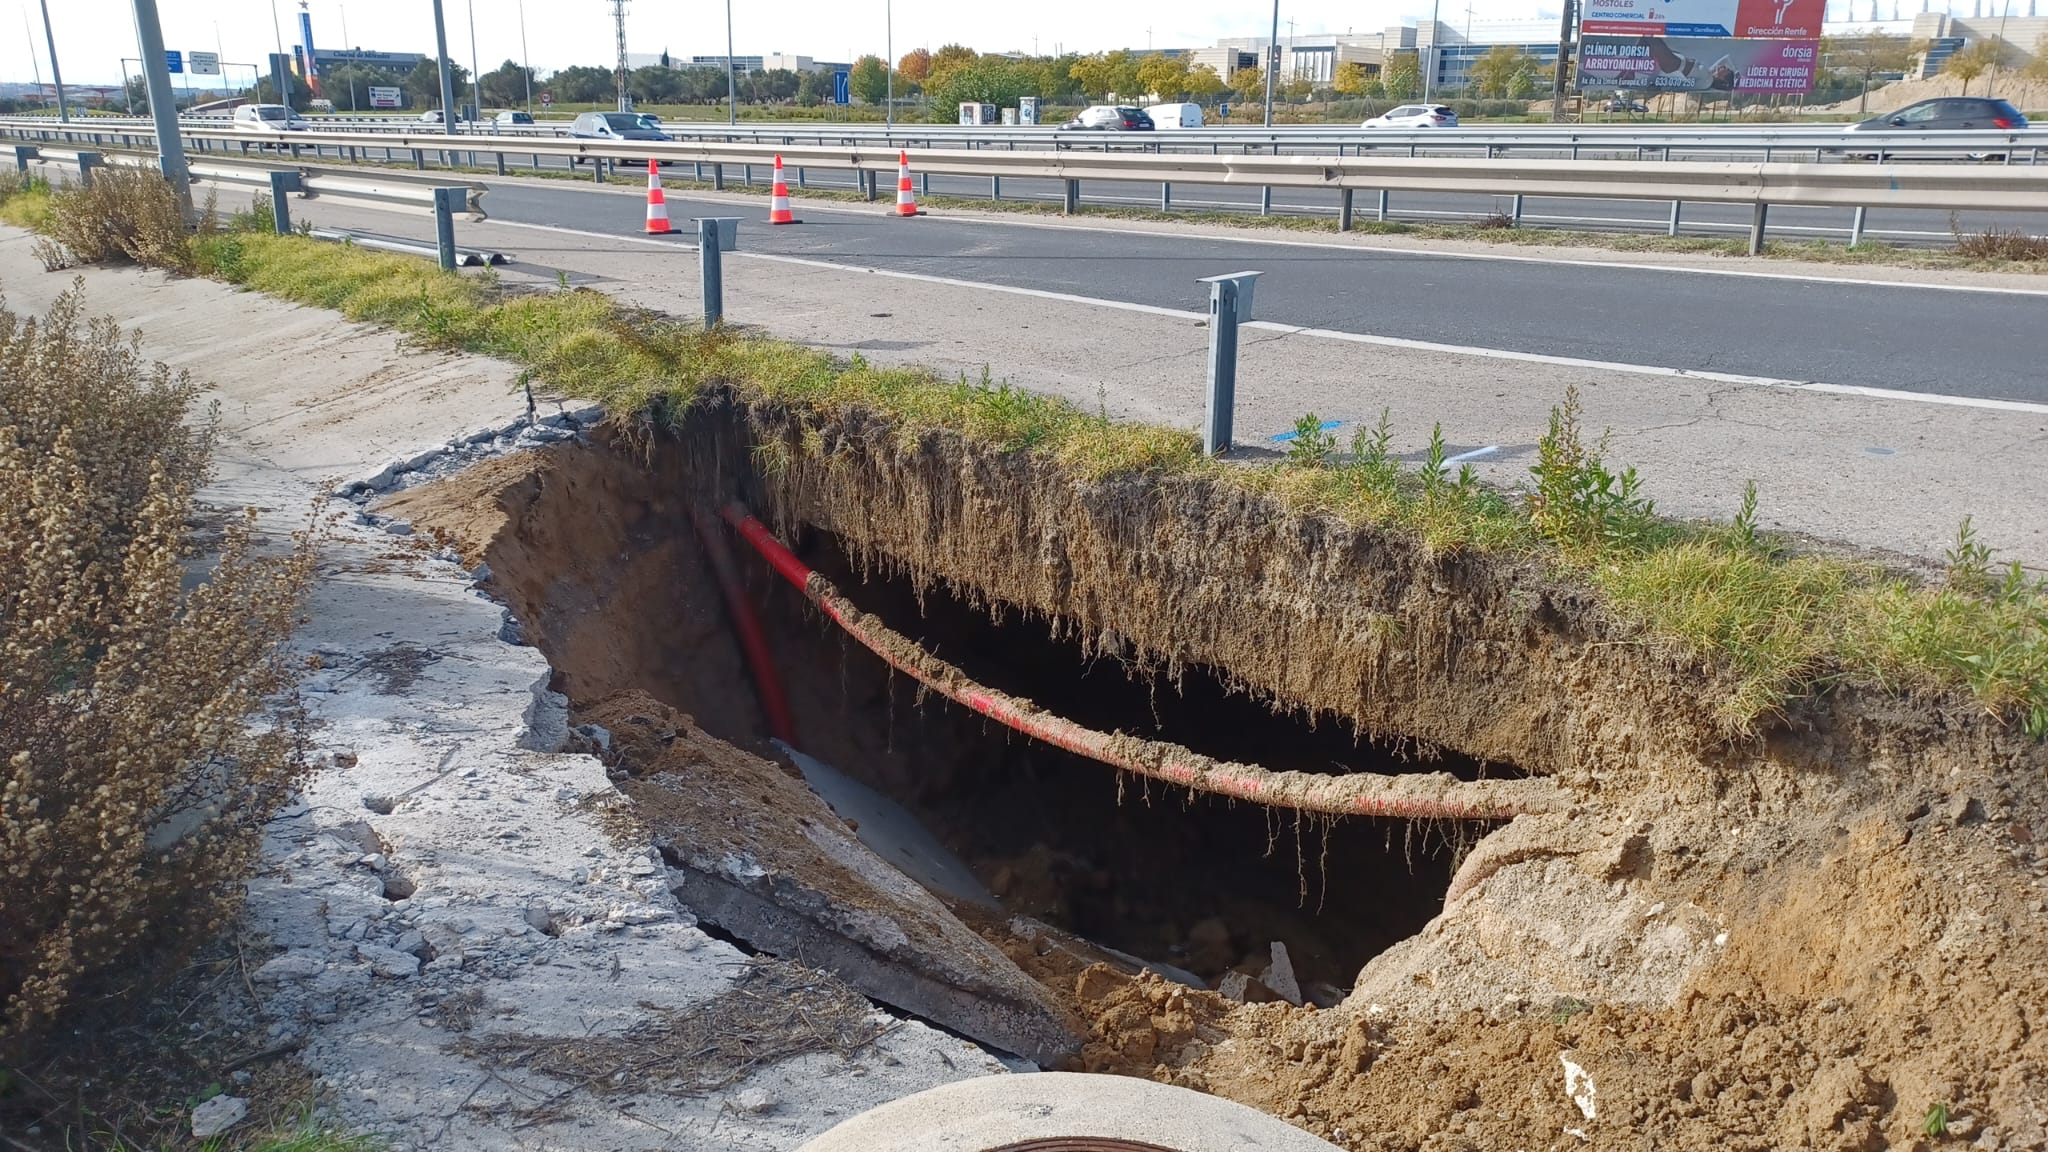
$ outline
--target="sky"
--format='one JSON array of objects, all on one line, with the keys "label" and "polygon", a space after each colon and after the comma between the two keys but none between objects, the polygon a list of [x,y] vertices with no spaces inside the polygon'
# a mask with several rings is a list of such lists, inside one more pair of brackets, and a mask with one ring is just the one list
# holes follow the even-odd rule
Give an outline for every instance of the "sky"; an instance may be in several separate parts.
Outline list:
[{"label": "sky", "polygon": [[[1262,35],[1273,13],[1261,0],[1179,0],[1172,4],[1106,4],[1098,0],[1008,0],[971,4],[943,0],[732,0],[734,54],[786,53],[840,61],[885,50],[885,9],[891,7],[894,52],[958,41],[982,51],[1094,51],[1114,48],[1205,47],[1223,36]],[[275,47],[271,0],[157,0],[167,49],[224,51],[227,62],[261,64]],[[138,55],[129,0],[48,0],[66,83],[118,83],[122,58]],[[316,46],[433,52],[433,24],[430,0],[309,0]],[[616,55],[607,0],[526,0],[524,16],[529,63],[542,72],[574,64],[606,65]],[[628,0],[627,43],[632,53],[724,54],[726,7],[717,0]],[[485,71],[522,54],[519,0],[444,0],[450,53],[464,67],[471,62],[470,4],[474,3],[476,55]],[[1429,0],[1281,0],[1281,34],[1319,32],[1370,31],[1430,13]],[[30,47],[48,82],[40,11],[34,0],[0,0],[0,82],[34,80]],[[1444,21],[1463,20],[1469,2],[1474,21],[1555,17],[1555,0],[1440,0]],[[275,13],[287,48],[296,41],[297,0],[275,0]]]}]

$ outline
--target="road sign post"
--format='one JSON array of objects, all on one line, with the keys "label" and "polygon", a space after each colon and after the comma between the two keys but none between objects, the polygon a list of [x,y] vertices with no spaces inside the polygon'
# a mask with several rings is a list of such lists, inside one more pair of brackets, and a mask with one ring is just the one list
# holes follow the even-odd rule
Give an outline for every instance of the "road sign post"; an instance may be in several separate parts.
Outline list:
[{"label": "road sign post", "polygon": [[1261,272],[1246,271],[1199,279],[1211,286],[1208,390],[1203,433],[1204,454],[1215,456],[1228,451],[1232,443],[1237,350],[1239,325],[1251,318],[1255,283]]},{"label": "road sign post", "polygon": [[190,75],[217,76],[221,74],[220,60],[217,52],[195,51],[185,52],[186,69]]}]

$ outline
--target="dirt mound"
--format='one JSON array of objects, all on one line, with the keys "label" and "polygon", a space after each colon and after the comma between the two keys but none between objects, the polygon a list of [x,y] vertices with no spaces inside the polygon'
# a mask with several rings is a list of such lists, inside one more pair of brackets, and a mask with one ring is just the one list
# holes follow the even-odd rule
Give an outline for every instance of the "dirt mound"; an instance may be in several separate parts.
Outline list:
[{"label": "dirt mound", "polygon": [[[749,562],[805,745],[927,817],[951,848],[1038,915],[1075,918],[1099,902],[1085,934],[1154,960],[1219,969],[1263,943],[1207,924],[1228,885],[1278,861],[1253,937],[1378,941],[1338,1007],[1238,1004],[981,918],[974,925],[1089,1023],[1083,1066],[1188,1083],[1267,1110],[1348,1147],[1402,1149],[1601,1147],[1720,1149],[2048,1146],[2048,754],[1971,707],[1846,691],[1798,703],[1754,741],[1729,744],[1710,716],[1722,686],[1700,662],[1656,649],[1543,572],[1338,524],[1188,481],[1079,484],[1036,462],[855,420],[822,427],[798,412],[703,409],[651,451],[569,446],[405,498],[413,522],[463,536],[579,703],[635,684],[704,718],[712,736],[759,747],[762,724],[682,510],[744,493],[815,566],[841,554],[838,582],[901,630],[930,623],[925,642],[956,663],[1052,661],[1047,645],[1066,645],[1071,712],[1117,698],[1084,671],[1099,663],[1137,676],[1162,724],[1224,712],[1216,699],[1175,720],[1175,697],[1208,677],[1297,718],[1295,733],[1255,729],[1266,754],[1334,758],[1315,741],[1334,728],[1359,749],[1389,746],[1428,766],[1544,774],[1573,793],[1569,811],[1519,818],[1477,841],[1458,872],[1377,873],[1349,864],[1324,872],[1333,907],[1313,921],[1314,835],[1215,869],[1243,833],[1218,823],[1201,839],[1152,841],[1106,768],[1054,769],[1044,751],[895,685]],[[1018,838],[997,854],[944,820],[1007,819]],[[934,622],[974,611],[1008,624],[984,637]],[[1190,804],[1160,815],[1185,830],[1213,817]],[[1407,833],[1383,832],[1397,859]],[[1106,855],[1107,844],[1161,847]]]},{"label": "dirt mound", "polygon": [[[1967,95],[1984,96],[1988,94],[2007,101],[2028,114],[2048,109],[2048,81],[2019,77],[2008,72],[1993,78],[1989,85],[1981,78],[1970,82],[1967,94],[1964,83],[1957,77],[1945,75],[1893,82],[1872,90],[1868,96],[1866,115],[1876,116],[1926,99]],[[1859,99],[1853,98],[1825,107],[1822,111],[1855,114],[1865,104]]]}]

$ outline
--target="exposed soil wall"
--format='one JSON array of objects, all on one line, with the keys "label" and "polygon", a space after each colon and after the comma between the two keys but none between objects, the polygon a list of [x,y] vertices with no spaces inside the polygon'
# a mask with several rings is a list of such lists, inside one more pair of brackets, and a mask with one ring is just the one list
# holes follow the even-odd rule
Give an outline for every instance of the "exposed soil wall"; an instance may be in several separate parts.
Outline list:
[{"label": "exposed soil wall", "polygon": [[[1648,645],[1570,586],[1521,563],[1429,552],[1414,542],[1281,510],[1253,496],[1191,480],[1078,483],[1046,462],[855,420],[821,426],[803,413],[706,407],[641,449],[614,442],[493,464],[393,509],[465,541],[581,703],[632,685],[722,704],[697,720],[713,735],[746,744],[761,735],[738,654],[712,596],[676,596],[674,573],[699,570],[682,505],[741,496],[814,557],[825,534],[862,570],[1033,619],[1091,653],[1187,675],[1211,669],[1232,688],[1417,759],[1513,767],[1559,780],[1579,801],[1570,812],[1518,819],[1477,844],[1461,892],[1436,920],[1367,964],[1345,1005],[1326,1012],[1227,1002],[1150,980],[1047,963],[1037,972],[1094,1021],[1087,1065],[1191,1082],[1258,1105],[1355,1148],[1537,1147],[1594,1146],[1875,1148],[1925,1143],[1928,1108],[1946,1104],[1957,1132],[1989,1148],[2048,1147],[2048,887],[2043,750],[1964,705],[1839,692],[1801,705],[1751,743],[1722,743],[1710,718],[1722,684],[1709,664]],[[902,708],[893,686],[826,676],[792,679],[798,716],[879,711],[919,738],[823,752],[924,780],[926,736],[963,722],[937,709]],[[1585,1108],[1566,1095],[1566,1060],[1598,1085]]]}]

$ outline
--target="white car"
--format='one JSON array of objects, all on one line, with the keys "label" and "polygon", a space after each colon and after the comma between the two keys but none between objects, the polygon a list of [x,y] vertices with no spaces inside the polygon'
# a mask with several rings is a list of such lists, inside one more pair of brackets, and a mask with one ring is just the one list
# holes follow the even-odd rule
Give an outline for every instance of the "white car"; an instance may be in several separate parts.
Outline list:
[{"label": "white car", "polygon": [[236,107],[232,123],[236,130],[260,134],[277,134],[292,131],[302,131],[310,129],[310,123],[302,116],[288,106],[280,104],[247,104]]},{"label": "white car", "polygon": [[1394,108],[1380,116],[1366,120],[1360,126],[1367,129],[1387,127],[1406,128],[1458,127],[1458,117],[1450,107],[1438,104],[1410,104]]}]

